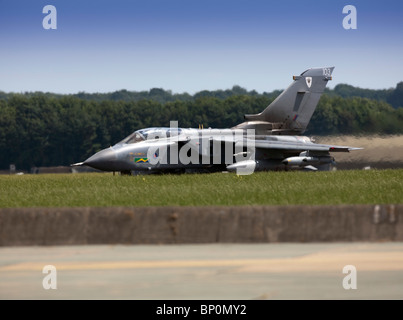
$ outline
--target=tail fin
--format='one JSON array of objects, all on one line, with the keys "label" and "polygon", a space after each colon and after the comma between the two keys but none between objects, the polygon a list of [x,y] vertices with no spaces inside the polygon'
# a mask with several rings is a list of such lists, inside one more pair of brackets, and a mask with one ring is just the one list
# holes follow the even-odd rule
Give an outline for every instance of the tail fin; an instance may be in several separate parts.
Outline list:
[{"label": "tail fin", "polygon": [[261,122],[261,121],[271,123],[272,133],[290,132],[299,133],[304,132],[309,122],[328,81],[332,79],[331,77],[334,67],[328,67],[326,68],[312,68],[305,71],[299,76],[293,76],[294,82],[285,90],[261,113],[253,115],[245,115],[249,128],[251,123],[256,121]]}]

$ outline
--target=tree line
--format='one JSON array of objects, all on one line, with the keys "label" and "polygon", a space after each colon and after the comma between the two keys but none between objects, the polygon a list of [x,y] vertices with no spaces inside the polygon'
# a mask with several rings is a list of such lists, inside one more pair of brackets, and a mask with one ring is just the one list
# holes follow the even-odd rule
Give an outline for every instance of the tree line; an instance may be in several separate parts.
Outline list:
[{"label": "tree line", "polygon": [[[169,126],[171,120],[177,120],[180,127],[197,127],[202,123],[204,127],[223,128],[232,127],[242,122],[244,114],[260,113],[267,105],[273,101],[280,91],[259,94],[255,91],[249,91],[235,85],[231,90],[202,91],[192,96],[187,94],[176,95],[162,89],[153,89],[143,93],[144,97],[140,99],[129,97],[122,99],[117,97],[125,94],[129,96],[134,93],[121,91],[115,92],[115,98],[111,98],[108,94],[59,95],[51,93],[26,93],[20,94],[0,93],[0,169],[8,169],[10,164],[14,164],[20,169],[28,170],[32,167],[66,165],[84,160],[101,149],[116,143],[134,131],[143,128],[157,126]],[[377,99],[358,96],[344,97],[335,93],[337,85],[334,90],[327,91],[322,97],[307,129],[305,135],[352,134],[370,134],[374,133],[391,134],[403,134],[403,107],[393,107],[388,101],[390,93]]]},{"label": "tree line", "polygon": [[[249,91],[235,84],[232,89],[211,91],[205,90],[198,92],[193,95],[186,93],[174,93],[170,90],[166,90],[159,88],[153,88],[147,91],[129,91],[125,89],[109,93],[92,93],[80,92],[75,94],[66,95],[69,96],[87,100],[100,102],[105,100],[120,101],[130,101],[151,100],[164,104],[168,102],[181,101],[193,101],[199,98],[206,97],[212,97],[221,99],[225,99],[233,96],[244,95],[259,97],[276,98],[283,90],[275,90],[271,92],[267,92],[259,93],[254,90]],[[339,84],[333,89],[326,88],[324,93],[332,97],[338,96],[343,98],[358,97],[372,99],[389,103],[393,108],[403,107],[403,82],[399,82],[395,88],[377,90],[371,89],[365,89],[345,84]],[[60,98],[67,96],[65,95],[46,92],[26,92],[20,94],[26,97],[42,96]],[[0,100],[7,100],[15,95],[14,93],[7,93],[0,91]]]}]

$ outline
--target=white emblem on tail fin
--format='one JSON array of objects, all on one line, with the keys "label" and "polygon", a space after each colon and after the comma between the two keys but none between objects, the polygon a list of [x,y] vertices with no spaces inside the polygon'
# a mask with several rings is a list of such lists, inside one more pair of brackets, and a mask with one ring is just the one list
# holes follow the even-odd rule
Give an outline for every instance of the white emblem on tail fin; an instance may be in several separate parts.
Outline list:
[{"label": "white emblem on tail fin", "polygon": [[306,78],[306,83],[309,89],[311,87],[312,81],[312,77],[306,77],[305,80]]}]

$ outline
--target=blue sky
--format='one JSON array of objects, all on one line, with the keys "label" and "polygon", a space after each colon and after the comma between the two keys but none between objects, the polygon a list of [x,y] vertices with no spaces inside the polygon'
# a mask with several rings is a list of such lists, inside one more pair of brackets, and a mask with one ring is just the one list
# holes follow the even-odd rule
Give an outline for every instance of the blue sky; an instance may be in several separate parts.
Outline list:
[{"label": "blue sky", "polygon": [[[162,0],[102,1],[52,0],[42,1],[0,0],[0,90],[8,92],[43,91],[60,93],[93,92],[109,92],[122,89],[138,91],[157,87],[176,92],[194,93],[201,90],[227,89],[236,84],[259,92],[283,89],[290,84],[292,77],[311,67],[336,66],[330,88],[341,82],[361,87],[378,89],[395,87],[396,83],[403,80],[403,2],[386,0],[381,2],[365,1],[288,0],[275,2],[264,0]],[[42,28],[43,7],[49,4],[57,8],[57,30],[46,30]],[[342,12],[344,5],[353,4],[357,10],[357,30],[345,30],[341,24],[345,16]]]}]

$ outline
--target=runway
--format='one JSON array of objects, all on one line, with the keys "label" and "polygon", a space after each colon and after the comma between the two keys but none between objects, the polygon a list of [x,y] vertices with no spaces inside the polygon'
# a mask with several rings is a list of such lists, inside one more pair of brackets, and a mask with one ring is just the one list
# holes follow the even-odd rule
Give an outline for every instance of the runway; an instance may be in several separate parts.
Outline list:
[{"label": "runway", "polygon": [[[108,246],[102,245],[70,246],[0,247],[0,299],[144,299],[163,300],[192,299],[201,300],[232,299],[239,300],[262,299],[403,299],[403,242],[367,243],[358,243],[327,243],[229,244],[187,245],[125,245]],[[347,264],[356,267],[356,277],[357,289],[344,289],[343,284],[344,277],[353,275],[342,271]],[[44,289],[43,280],[49,275],[41,272],[46,265],[54,266],[56,271],[54,280],[57,285],[57,289]]]}]

